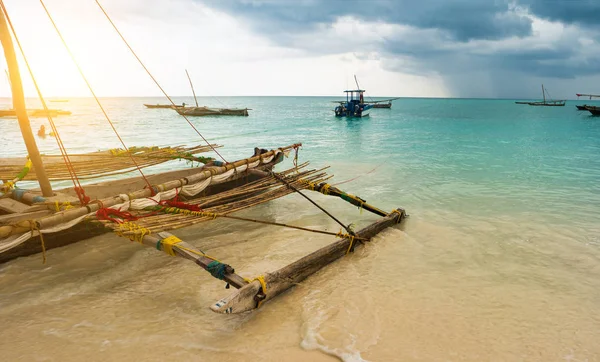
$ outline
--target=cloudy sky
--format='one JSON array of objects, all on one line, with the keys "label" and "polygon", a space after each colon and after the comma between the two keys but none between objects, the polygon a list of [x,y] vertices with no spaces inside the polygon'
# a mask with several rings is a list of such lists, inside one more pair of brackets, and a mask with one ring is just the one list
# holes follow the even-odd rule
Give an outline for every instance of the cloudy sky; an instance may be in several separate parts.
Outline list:
[{"label": "cloudy sky", "polygon": [[[573,98],[576,92],[600,93],[600,0],[588,0],[287,0],[99,0],[151,71],[171,95],[186,95],[190,93],[184,69],[189,70],[199,95],[340,95],[343,89],[354,86],[353,75],[357,75],[361,85],[372,96],[540,98],[540,84],[544,83],[554,98]],[[48,8],[97,93],[104,96],[152,96],[160,93],[120,40],[93,0],[44,0]],[[49,96],[85,96],[89,94],[54,31],[38,0],[4,0],[7,9],[44,93]],[[10,96],[7,80],[0,82],[0,96]],[[35,95],[30,82],[25,79],[26,94]]]}]

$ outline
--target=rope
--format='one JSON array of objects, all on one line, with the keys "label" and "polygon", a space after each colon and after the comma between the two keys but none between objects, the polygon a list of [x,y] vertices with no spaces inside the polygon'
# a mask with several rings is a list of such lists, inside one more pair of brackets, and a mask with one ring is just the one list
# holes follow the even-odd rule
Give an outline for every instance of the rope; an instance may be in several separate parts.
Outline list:
[{"label": "rope", "polygon": [[[129,152],[129,150],[121,137],[115,127],[103,106],[93,90],[90,84],[66,42],[62,35],[48,10],[45,5],[43,0],[39,0],[64,46],[78,70],[81,76],[101,110],[109,124],[123,146],[125,150]],[[139,166],[130,152],[129,154],[130,158],[132,162],[140,173],[142,177],[147,184],[150,189],[152,189],[152,186],[149,182]]]},{"label": "rope", "polygon": [[[104,14],[117,33],[131,52],[136,59],[165,96],[171,103],[174,107],[176,105],[175,103],[158,82],[151,73],[124,37],[110,17],[98,0],[96,0],[96,3]],[[225,159],[207,140],[198,130],[188,118],[183,114],[181,114],[182,116],[194,130],[211,148],[224,162],[228,163]]]},{"label": "rope", "polygon": [[3,183],[2,187],[0,187],[0,191],[2,191],[5,195],[9,192],[15,187],[17,182],[22,180],[29,172],[32,167],[32,161],[27,156],[27,160],[25,165],[23,168],[17,175],[13,180],[7,181]]},{"label": "rope", "polygon": [[[273,222],[228,215],[204,211],[195,211],[188,209],[182,209],[175,207],[170,207],[166,208],[151,208],[154,210],[162,211],[167,213],[178,214],[191,215],[189,216],[208,217],[214,219],[218,217],[251,222],[269,225],[285,227],[295,229],[317,233],[335,236],[340,237],[346,237],[350,234],[342,234],[342,236],[338,233],[324,231],[285,224]],[[356,237],[358,239],[367,241],[368,239]],[[197,205],[186,205],[192,207]],[[178,203],[181,204],[186,204],[184,203]]]},{"label": "rope", "polygon": [[157,244],[157,249],[159,249],[160,251],[159,244],[162,245],[162,248],[165,253],[172,256],[176,256],[176,254],[173,249],[173,246],[181,242],[182,240],[173,235],[170,235],[170,236],[164,239],[160,240]]},{"label": "rope", "polygon": [[102,207],[96,211],[96,218],[99,220],[107,220],[119,224],[124,224],[130,221],[135,221],[139,218],[126,211],[122,211],[118,209],[110,208],[106,208]]},{"label": "rope", "polygon": [[[48,109],[45,99],[42,94],[27,58],[19,40],[3,2],[0,2],[0,6],[1,6],[14,37],[21,54],[22,55],[29,73],[32,79],[35,88],[46,114],[50,125],[54,134],[62,156],[72,181],[75,187],[81,187],[79,180],[71,162],[65,146]],[[80,198],[80,202],[84,205],[88,203],[84,203],[85,199]]]},{"label": "rope", "polygon": [[46,259],[47,261],[46,255],[46,251],[44,238],[42,233],[39,227],[38,223],[33,220],[28,220],[31,231],[31,237],[35,237],[34,232],[37,232],[40,238],[41,246],[42,248],[43,264],[46,264]]},{"label": "rope", "polygon": [[259,276],[252,279],[250,279],[244,278],[244,280],[250,284],[254,281],[259,281],[261,285],[261,291],[265,298],[262,299],[257,302],[257,308],[261,308],[260,307],[266,297],[267,294],[267,287],[263,274]]},{"label": "rope", "polygon": [[347,255],[348,253],[353,252],[354,248],[355,236],[353,235],[348,234],[344,234],[340,228],[340,232],[339,232],[335,235],[340,238],[347,238],[351,241],[350,242],[348,249],[347,249],[345,254]]},{"label": "rope", "polygon": [[120,236],[125,237],[133,241],[139,242],[142,245],[144,236],[152,234],[150,230],[139,225],[131,222],[124,222],[118,223],[118,229],[114,229],[115,233]]},{"label": "rope", "polygon": [[354,233],[349,227],[345,225],[334,216],[307,196],[301,192],[276,173],[272,171],[270,173],[278,180],[283,183],[289,188],[298,193],[301,195],[315,206],[318,208],[335,221],[346,230],[349,234],[354,235]]},{"label": "rope", "polygon": [[214,277],[218,279],[222,280],[225,278],[226,272],[226,264],[221,263],[217,261],[213,260],[212,262],[208,264],[206,270]]}]

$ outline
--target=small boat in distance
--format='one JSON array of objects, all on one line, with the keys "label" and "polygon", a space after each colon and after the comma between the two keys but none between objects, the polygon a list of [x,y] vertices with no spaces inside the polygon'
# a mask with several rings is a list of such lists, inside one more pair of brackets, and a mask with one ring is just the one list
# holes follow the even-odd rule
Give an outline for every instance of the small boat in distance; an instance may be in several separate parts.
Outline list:
[{"label": "small boat in distance", "polygon": [[237,108],[211,108],[203,106],[197,107],[179,107],[175,109],[180,115],[191,116],[248,116],[248,108],[239,109]]},{"label": "small boat in distance", "polygon": [[364,103],[364,95],[365,90],[358,89],[356,90],[345,90],[344,93],[346,93],[346,101],[338,101],[339,105],[334,110],[336,117],[357,117],[357,118],[369,116],[369,112],[372,107],[373,109],[373,104]]},{"label": "small boat in distance", "polygon": [[[28,116],[33,117],[41,117],[49,115],[55,117],[61,115],[70,115],[73,113],[65,110],[55,109],[48,109],[47,111],[43,109],[31,109],[27,111]],[[0,111],[0,117],[16,117],[16,111],[13,109],[4,109]]]},{"label": "small boat in distance", "polygon": [[184,103],[181,105],[160,104],[144,104],[145,107],[152,109],[166,109],[181,108],[185,107],[185,103]]},{"label": "small boat in distance", "polygon": [[374,105],[373,106],[373,108],[390,109],[392,106],[392,101],[395,100],[399,99],[401,97],[396,97],[398,98],[394,98],[382,100],[367,102],[365,103],[370,104]]},{"label": "small boat in distance", "polygon": [[586,110],[587,105],[583,104],[585,105],[576,105],[576,107],[577,109],[582,111]]},{"label": "small boat in distance", "polygon": [[526,104],[532,106],[565,106],[565,100],[547,100],[546,97],[546,91],[543,85],[542,83],[542,85],[543,101],[533,101],[535,102],[520,101],[514,102],[517,104]]}]

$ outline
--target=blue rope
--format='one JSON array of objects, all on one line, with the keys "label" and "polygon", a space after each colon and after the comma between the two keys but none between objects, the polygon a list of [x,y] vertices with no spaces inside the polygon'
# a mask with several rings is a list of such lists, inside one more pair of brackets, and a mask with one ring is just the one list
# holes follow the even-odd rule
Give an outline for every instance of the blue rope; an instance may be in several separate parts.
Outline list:
[{"label": "blue rope", "polygon": [[214,277],[218,279],[223,280],[225,276],[226,273],[225,268],[226,270],[226,265],[221,263],[217,261],[212,261],[212,262],[208,264],[206,270]]}]

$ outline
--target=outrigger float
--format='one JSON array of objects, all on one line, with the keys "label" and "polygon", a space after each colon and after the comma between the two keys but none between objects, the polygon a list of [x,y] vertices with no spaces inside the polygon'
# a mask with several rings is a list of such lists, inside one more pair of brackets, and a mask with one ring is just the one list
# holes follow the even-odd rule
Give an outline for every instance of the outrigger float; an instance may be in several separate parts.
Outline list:
[{"label": "outrigger float", "polygon": [[[234,293],[216,302],[210,309],[219,313],[239,313],[253,310],[337,259],[353,251],[358,244],[366,242],[383,230],[401,222],[407,216],[402,208],[387,212],[368,204],[365,200],[329,185],[326,168],[308,170],[308,162],[298,164],[299,143],[271,150],[256,148],[251,157],[232,162],[200,157],[195,154],[211,151],[221,158],[216,145],[160,148],[127,148],[123,142],[123,149],[82,155],[69,155],[50,115],[48,119],[54,131],[64,163],[62,167],[39,154],[26,112],[20,76],[7,21],[18,45],[18,39],[1,0],[0,35],[10,73],[14,106],[29,155],[22,170],[12,179],[4,179],[1,185],[0,246],[0,262],[40,252],[46,261],[46,250],[67,245],[109,231],[172,256],[191,260],[216,278],[237,289]],[[267,224],[335,236],[338,240],[276,271],[249,279],[242,276],[231,266],[173,235],[170,231],[216,218]],[[282,197],[297,192],[341,225],[341,231],[337,233],[236,216],[235,212]],[[342,199],[353,205],[383,217],[356,233],[308,197],[306,191],[317,192]],[[172,159],[182,159],[200,164],[193,167],[145,176],[141,169],[155,163]],[[83,177],[92,178],[133,169],[142,176],[82,186],[78,180]],[[275,173],[273,168],[294,151],[294,167]],[[74,187],[54,191],[49,180],[72,179]],[[41,190],[18,188],[16,184],[25,180],[36,180]],[[3,172],[14,172],[15,160],[5,160]],[[38,93],[45,109],[46,104],[38,88]],[[109,14],[98,4],[109,20]],[[46,169],[44,161],[53,167]],[[35,78],[28,66],[36,87]]]}]

